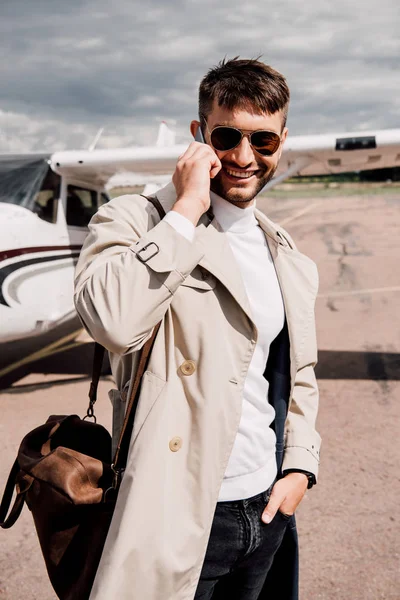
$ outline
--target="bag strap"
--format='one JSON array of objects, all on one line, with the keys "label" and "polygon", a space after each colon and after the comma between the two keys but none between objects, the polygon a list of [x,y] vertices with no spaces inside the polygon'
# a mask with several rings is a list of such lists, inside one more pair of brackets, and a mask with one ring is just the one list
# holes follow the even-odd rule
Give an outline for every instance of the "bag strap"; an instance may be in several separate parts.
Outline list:
[{"label": "bag strap", "polygon": [[96,342],[95,341],[94,352],[92,370],[92,378],[89,391],[89,403],[86,415],[83,419],[89,418],[93,418],[95,424],[97,420],[94,412],[94,405],[97,399],[97,394],[98,386],[101,374],[102,366],[105,352],[105,348]]},{"label": "bag strap", "polygon": [[160,220],[163,219],[166,214],[165,210],[156,196],[146,196],[142,194],[141,195],[141,196],[148,200],[156,209],[160,217]]},{"label": "bag strap", "polygon": [[20,470],[18,460],[16,459],[10,472],[0,506],[0,524],[1,528],[6,529],[12,527],[18,518],[22,510],[24,502],[25,490],[18,493],[12,509],[7,519],[6,517],[11,503],[17,476]]},{"label": "bag strap", "polygon": [[149,357],[151,353],[152,347],[161,324],[159,322],[154,329],[151,337],[144,346],[140,355],[139,363],[131,389],[128,405],[126,411],[124,420],[114,458],[112,466],[113,472],[119,475],[126,465],[130,442],[134,421],[140,389],[141,380],[146,369]]}]

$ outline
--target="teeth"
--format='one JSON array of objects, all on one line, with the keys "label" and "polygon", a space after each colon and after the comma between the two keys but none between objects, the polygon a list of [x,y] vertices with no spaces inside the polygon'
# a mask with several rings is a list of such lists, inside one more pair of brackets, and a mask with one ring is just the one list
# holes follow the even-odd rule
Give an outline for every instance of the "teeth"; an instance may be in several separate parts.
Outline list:
[{"label": "teeth", "polygon": [[255,172],[245,172],[235,171],[228,169],[226,169],[227,173],[232,176],[239,178],[247,178],[251,177],[254,173]]}]

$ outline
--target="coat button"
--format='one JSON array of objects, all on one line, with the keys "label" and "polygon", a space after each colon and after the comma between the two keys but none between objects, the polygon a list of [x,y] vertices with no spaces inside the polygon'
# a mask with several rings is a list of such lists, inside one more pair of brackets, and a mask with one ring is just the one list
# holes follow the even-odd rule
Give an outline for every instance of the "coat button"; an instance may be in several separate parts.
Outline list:
[{"label": "coat button", "polygon": [[188,376],[192,375],[196,370],[196,365],[194,361],[192,360],[185,360],[180,366],[180,370],[183,375]]},{"label": "coat button", "polygon": [[171,439],[169,443],[169,447],[172,452],[175,452],[179,450],[182,446],[182,439],[179,437],[175,437]]}]

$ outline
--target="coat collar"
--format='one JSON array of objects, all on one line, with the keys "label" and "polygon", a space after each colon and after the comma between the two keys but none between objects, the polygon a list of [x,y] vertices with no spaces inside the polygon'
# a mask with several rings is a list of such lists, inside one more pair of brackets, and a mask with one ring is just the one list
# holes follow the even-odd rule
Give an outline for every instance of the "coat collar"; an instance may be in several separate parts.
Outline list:
[{"label": "coat collar", "polygon": [[[278,227],[259,210],[255,209],[255,215],[261,228],[268,237],[269,242],[274,242],[275,244],[291,248],[292,246],[282,233]],[[166,212],[171,209],[176,200],[176,194],[175,187],[171,181],[169,184],[157,192],[157,197],[163,206]],[[199,224],[208,224],[210,219],[205,214],[200,220]],[[217,231],[222,231],[216,219],[212,219],[211,224],[219,230]],[[212,211],[210,213],[212,216]]]}]

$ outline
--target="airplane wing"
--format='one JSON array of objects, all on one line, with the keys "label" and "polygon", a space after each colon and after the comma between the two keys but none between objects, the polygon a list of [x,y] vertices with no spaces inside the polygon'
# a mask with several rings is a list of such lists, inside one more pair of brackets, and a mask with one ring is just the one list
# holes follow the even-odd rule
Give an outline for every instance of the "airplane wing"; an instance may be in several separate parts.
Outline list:
[{"label": "airplane wing", "polygon": [[282,180],[288,176],[299,175],[303,176],[333,174],[362,170],[377,169],[400,166],[400,129],[389,129],[376,131],[298,136],[288,137],[276,176]]},{"label": "airplane wing", "polygon": [[[400,129],[390,129],[377,131],[299,136],[288,137],[284,149],[276,178],[270,182],[269,187],[293,175],[312,175],[333,174],[350,171],[400,166]],[[152,177],[172,174],[179,156],[186,150],[187,145],[169,145],[105,150],[56,152],[51,158],[51,166],[54,171],[67,177],[103,187],[111,177],[118,173],[133,172],[145,181],[152,181]]]},{"label": "airplane wing", "polygon": [[121,173],[132,172],[144,180],[149,180],[152,175],[165,175],[172,174],[179,156],[186,150],[187,145],[175,145],[166,147],[156,147],[156,146],[86,151],[69,151],[57,152],[51,156],[51,166],[54,171],[71,179],[75,179],[85,183],[95,184],[103,187],[112,176]]}]

